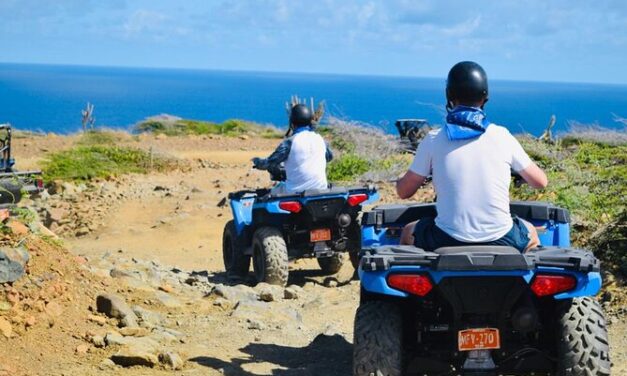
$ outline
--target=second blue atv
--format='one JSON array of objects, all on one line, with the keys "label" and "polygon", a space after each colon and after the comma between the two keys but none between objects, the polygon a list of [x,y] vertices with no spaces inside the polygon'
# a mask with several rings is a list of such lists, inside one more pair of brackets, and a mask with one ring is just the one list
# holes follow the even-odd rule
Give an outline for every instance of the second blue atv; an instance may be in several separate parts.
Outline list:
[{"label": "second blue atv", "polygon": [[354,343],[354,376],[449,375],[511,375],[610,376],[609,343],[604,313],[594,297],[601,288],[600,263],[591,252],[570,248],[568,211],[549,204],[536,202],[515,202],[509,207],[512,213],[533,223],[538,230],[542,246],[522,254],[514,248],[498,246],[467,246],[440,248],[430,252],[411,246],[398,246],[400,232],[407,223],[436,215],[435,204],[403,205],[384,205],[364,214],[362,221],[364,248],[360,265],[361,299],[355,320]]},{"label": "second blue atv", "polygon": [[[269,189],[246,190],[230,193],[229,198],[234,218],[226,224],[223,234],[223,259],[228,277],[232,279],[243,279],[247,277],[252,259],[256,281],[285,286],[288,280],[288,260],[306,257],[315,257],[324,273],[333,274],[339,271],[343,262],[342,253],[349,253],[352,260],[356,260],[361,247],[361,231],[359,217],[362,205],[376,201],[379,195],[373,186],[351,188],[335,187],[324,190],[315,190],[294,194],[290,193],[276,194]],[[273,180],[282,180],[280,171],[270,171]]]}]

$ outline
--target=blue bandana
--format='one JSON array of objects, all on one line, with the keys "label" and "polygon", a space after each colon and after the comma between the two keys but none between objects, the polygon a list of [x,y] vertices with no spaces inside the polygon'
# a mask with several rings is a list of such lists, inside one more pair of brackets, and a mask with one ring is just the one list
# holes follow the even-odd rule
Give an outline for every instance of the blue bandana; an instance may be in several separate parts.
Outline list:
[{"label": "blue bandana", "polygon": [[447,123],[445,127],[449,140],[462,140],[471,139],[479,136],[484,133],[487,128],[491,123],[487,119],[485,113],[479,108],[464,106],[458,106],[449,112],[446,119]]}]

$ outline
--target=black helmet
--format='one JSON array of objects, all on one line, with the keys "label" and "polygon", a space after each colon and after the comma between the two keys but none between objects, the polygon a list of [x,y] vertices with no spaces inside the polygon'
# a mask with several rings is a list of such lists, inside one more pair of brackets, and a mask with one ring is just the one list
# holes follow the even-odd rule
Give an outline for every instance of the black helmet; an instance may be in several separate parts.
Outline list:
[{"label": "black helmet", "polygon": [[303,104],[298,104],[293,106],[290,112],[290,116],[289,118],[291,126],[296,127],[309,126],[312,124],[313,116],[311,109],[307,106]]},{"label": "black helmet", "polygon": [[456,100],[466,104],[477,103],[488,99],[488,84],[486,72],[479,64],[469,61],[464,61],[456,64],[452,67],[448,74],[446,90],[447,102],[448,107],[452,106],[452,101]]}]

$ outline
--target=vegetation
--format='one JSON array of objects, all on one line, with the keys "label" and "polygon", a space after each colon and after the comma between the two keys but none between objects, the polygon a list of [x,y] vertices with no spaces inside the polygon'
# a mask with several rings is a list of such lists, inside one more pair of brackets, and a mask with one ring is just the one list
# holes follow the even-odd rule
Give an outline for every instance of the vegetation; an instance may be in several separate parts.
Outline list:
[{"label": "vegetation", "polygon": [[231,137],[245,135],[252,135],[267,138],[279,138],[283,135],[276,128],[242,120],[234,119],[227,120],[222,123],[217,123],[206,121],[181,119],[181,118],[166,115],[162,115],[149,118],[139,123],[135,127],[135,131],[141,133],[148,132],[158,134],[164,134],[169,136],[188,135],[221,135]]},{"label": "vegetation", "polygon": [[87,181],[97,178],[107,178],[128,173],[146,173],[150,171],[161,171],[173,168],[179,167],[178,162],[173,159],[151,154],[150,152],[135,148],[109,145],[80,145],[70,149],[54,153],[50,155],[43,165],[44,175],[46,182],[57,180],[74,181]]}]

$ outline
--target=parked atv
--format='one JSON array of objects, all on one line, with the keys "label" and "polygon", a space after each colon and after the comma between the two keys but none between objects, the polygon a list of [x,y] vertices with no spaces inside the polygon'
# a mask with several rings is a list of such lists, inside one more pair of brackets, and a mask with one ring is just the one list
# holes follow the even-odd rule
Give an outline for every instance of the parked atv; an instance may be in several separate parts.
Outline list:
[{"label": "parked atv", "polygon": [[395,121],[395,126],[398,130],[402,145],[404,150],[411,153],[415,153],[417,147],[421,140],[427,135],[429,131],[433,129],[425,119],[399,119]]},{"label": "parked atv", "polygon": [[[286,285],[288,278],[288,260],[314,256],[322,270],[329,275],[339,271],[343,262],[342,253],[350,253],[354,260],[361,248],[361,230],[358,216],[363,204],[374,202],[379,199],[375,187],[369,186],[352,188],[334,187],[324,190],[315,190],[294,194],[275,194],[269,189],[246,190],[230,193],[229,197],[234,219],[226,224],[223,234],[223,257],[226,271],[230,278],[243,279],[248,275],[251,257],[253,261],[253,269],[257,282],[264,282],[277,285]],[[280,180],[285,175],[280,171],[270,171],[273,180]]]},{"label": "parked atv", "polygon": [[43,190],[43,182],[41,178],[41,171],[18,171],[14,168],[15,160],[12,156],[11,142],[12,136],[11,124],[0,124],[0,207],[5,207],[15,205],[22,199],[23,195],[31,195],[39,193]]},{"label": "parked atv", "polygon": [[469,246],[440,248],[431,253],[412,246],[399,246],[399,234],[404,225],[419,218],[436,216],[435,205],[381,205],[363,216],[363,256],[360,263],[361,301],[355,317],[354,347],[354,376],[377,375],[393,376],[408,375],[570,375],[603,376],[610,375],[609,345],[605,318],[601,307],[594,297],[601,288],[600,263],[590,251],[569,248],[569,212],[549,204],[537,202],[516,202],[511,204],[511,212],[533,223],[538,229],[542,246],[523,254],[514,248],[498,246]]}]

